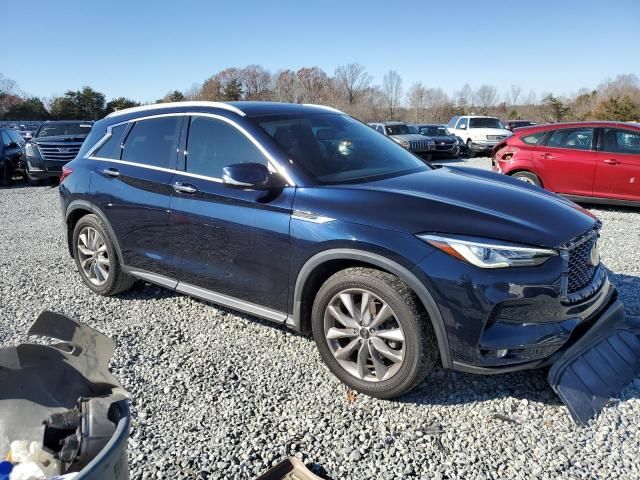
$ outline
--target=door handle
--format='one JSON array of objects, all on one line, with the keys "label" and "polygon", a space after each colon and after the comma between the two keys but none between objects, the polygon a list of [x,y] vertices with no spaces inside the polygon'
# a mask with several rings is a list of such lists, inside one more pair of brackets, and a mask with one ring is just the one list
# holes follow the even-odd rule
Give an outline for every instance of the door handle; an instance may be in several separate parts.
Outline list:
[{"label": "door handle", "polygon": [[114,168],[107,168],[102,170],[102,173],[108,176],[113,177],[118,177],[120,174],[119,170]]},{"label": "door handle", "polygon": [[618,160],[614,159],[607,159],[603,160],[604,163],[612,165],[618,165],[620,162]]},{"label": "door handle", "polygon": [[540,155],[541,158],[551,160],[555,158],[552,154],[548,153],[545,153]]},{"label": "door handle", "polygon": [[185,193],[192,194],[197,192],[197,188],[193,185],[187,184],[180,182],[175,182],[172,186],[175,191],[179,193]]}]

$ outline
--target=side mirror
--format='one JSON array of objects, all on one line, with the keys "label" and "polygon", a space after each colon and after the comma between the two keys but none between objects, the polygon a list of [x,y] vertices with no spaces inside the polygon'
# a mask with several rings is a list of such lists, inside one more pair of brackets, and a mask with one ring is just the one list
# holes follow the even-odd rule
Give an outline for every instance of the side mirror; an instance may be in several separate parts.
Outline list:
[{"label": "side mirror", "polygon": [[464,125],[462,125],[459,127],[458,128],[462,130],[466,130],[467,128],[467,126],[463,124]]},{"label": "side mirror", "polygon": [[238,163],[227,166],[223,168],[223,175],[222,179],[224,184],[233,188],[256,190],[272,188],[274,185],[272,181],[272,174],[265,165],[258,163]]}]

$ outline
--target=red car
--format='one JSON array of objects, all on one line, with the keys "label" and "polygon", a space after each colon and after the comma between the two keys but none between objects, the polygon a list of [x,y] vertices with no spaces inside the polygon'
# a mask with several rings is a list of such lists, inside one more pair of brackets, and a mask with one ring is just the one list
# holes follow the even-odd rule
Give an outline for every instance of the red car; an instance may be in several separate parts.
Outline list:
[{"label": "red car", "polygon": [[581,122],[577,123],[547,124],[521,128],[494,148],[492,154],[493,170],[563,195],[575,201],[580,201],[640,206],[640,124],[617,122]]}]

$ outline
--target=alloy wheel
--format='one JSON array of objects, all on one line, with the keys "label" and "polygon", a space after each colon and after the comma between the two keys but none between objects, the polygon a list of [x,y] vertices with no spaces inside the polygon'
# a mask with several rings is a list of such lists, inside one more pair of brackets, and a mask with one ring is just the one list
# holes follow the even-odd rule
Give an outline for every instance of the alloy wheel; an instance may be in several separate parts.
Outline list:
[{"label": "alloy wheel", "polygon": [[87,226],[81,230],[78,236],[77,247],[80,266],[86,278],[93,284],[97,286],[103,285],[109,279],[110,263],[106,243],[100,232],[91,227]]},{"label": "alloy wheel", "polygon": [[346,371],[356,378],[371,382],[378,382],[389,379],[395,375],[402,366],[405,356],[405,335],[400,323],[390,306],[372,292],[362,289],[347,289],[336,294],[329,303],[324,313],[324,328],[325,338],[333,356]]},{"label": "alloy wheel", "polygon": [[532,185],[536,185],[536,183],[530,178],[526,176],[516,176],[515,178],[528,184]]}]

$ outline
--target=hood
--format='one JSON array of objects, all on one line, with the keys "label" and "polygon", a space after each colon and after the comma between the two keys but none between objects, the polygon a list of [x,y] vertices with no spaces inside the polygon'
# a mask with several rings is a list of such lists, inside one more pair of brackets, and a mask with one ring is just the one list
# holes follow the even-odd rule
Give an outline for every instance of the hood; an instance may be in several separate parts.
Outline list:
[{"label": "hood", "polygon": [[427,141],[432,138],[431,137],[427,137],[423,135],[419,134],[404,134],[400,135],[389,135],[389,137],[395,139],[393,140],[403,139],[401,140],[414,141]]},{"label": "hood", "polygon": [[296,193],[295,209],[350,222],[414,234],[428,232],[463,235],[515,242],[535,246],[556,247],[592,228],[597,221],[576,204],[554,194],[503,175],[477,169],[443,167],[436,169],[363,184],[302,188]]},{"label": "hood", "polygon": [[73,143],[82,143],[89,134],[74,134],[76,135],[71,135],[51,136],[32,138],[31,142],[35,143],[60,142],[68,143],[66,142]]}]

